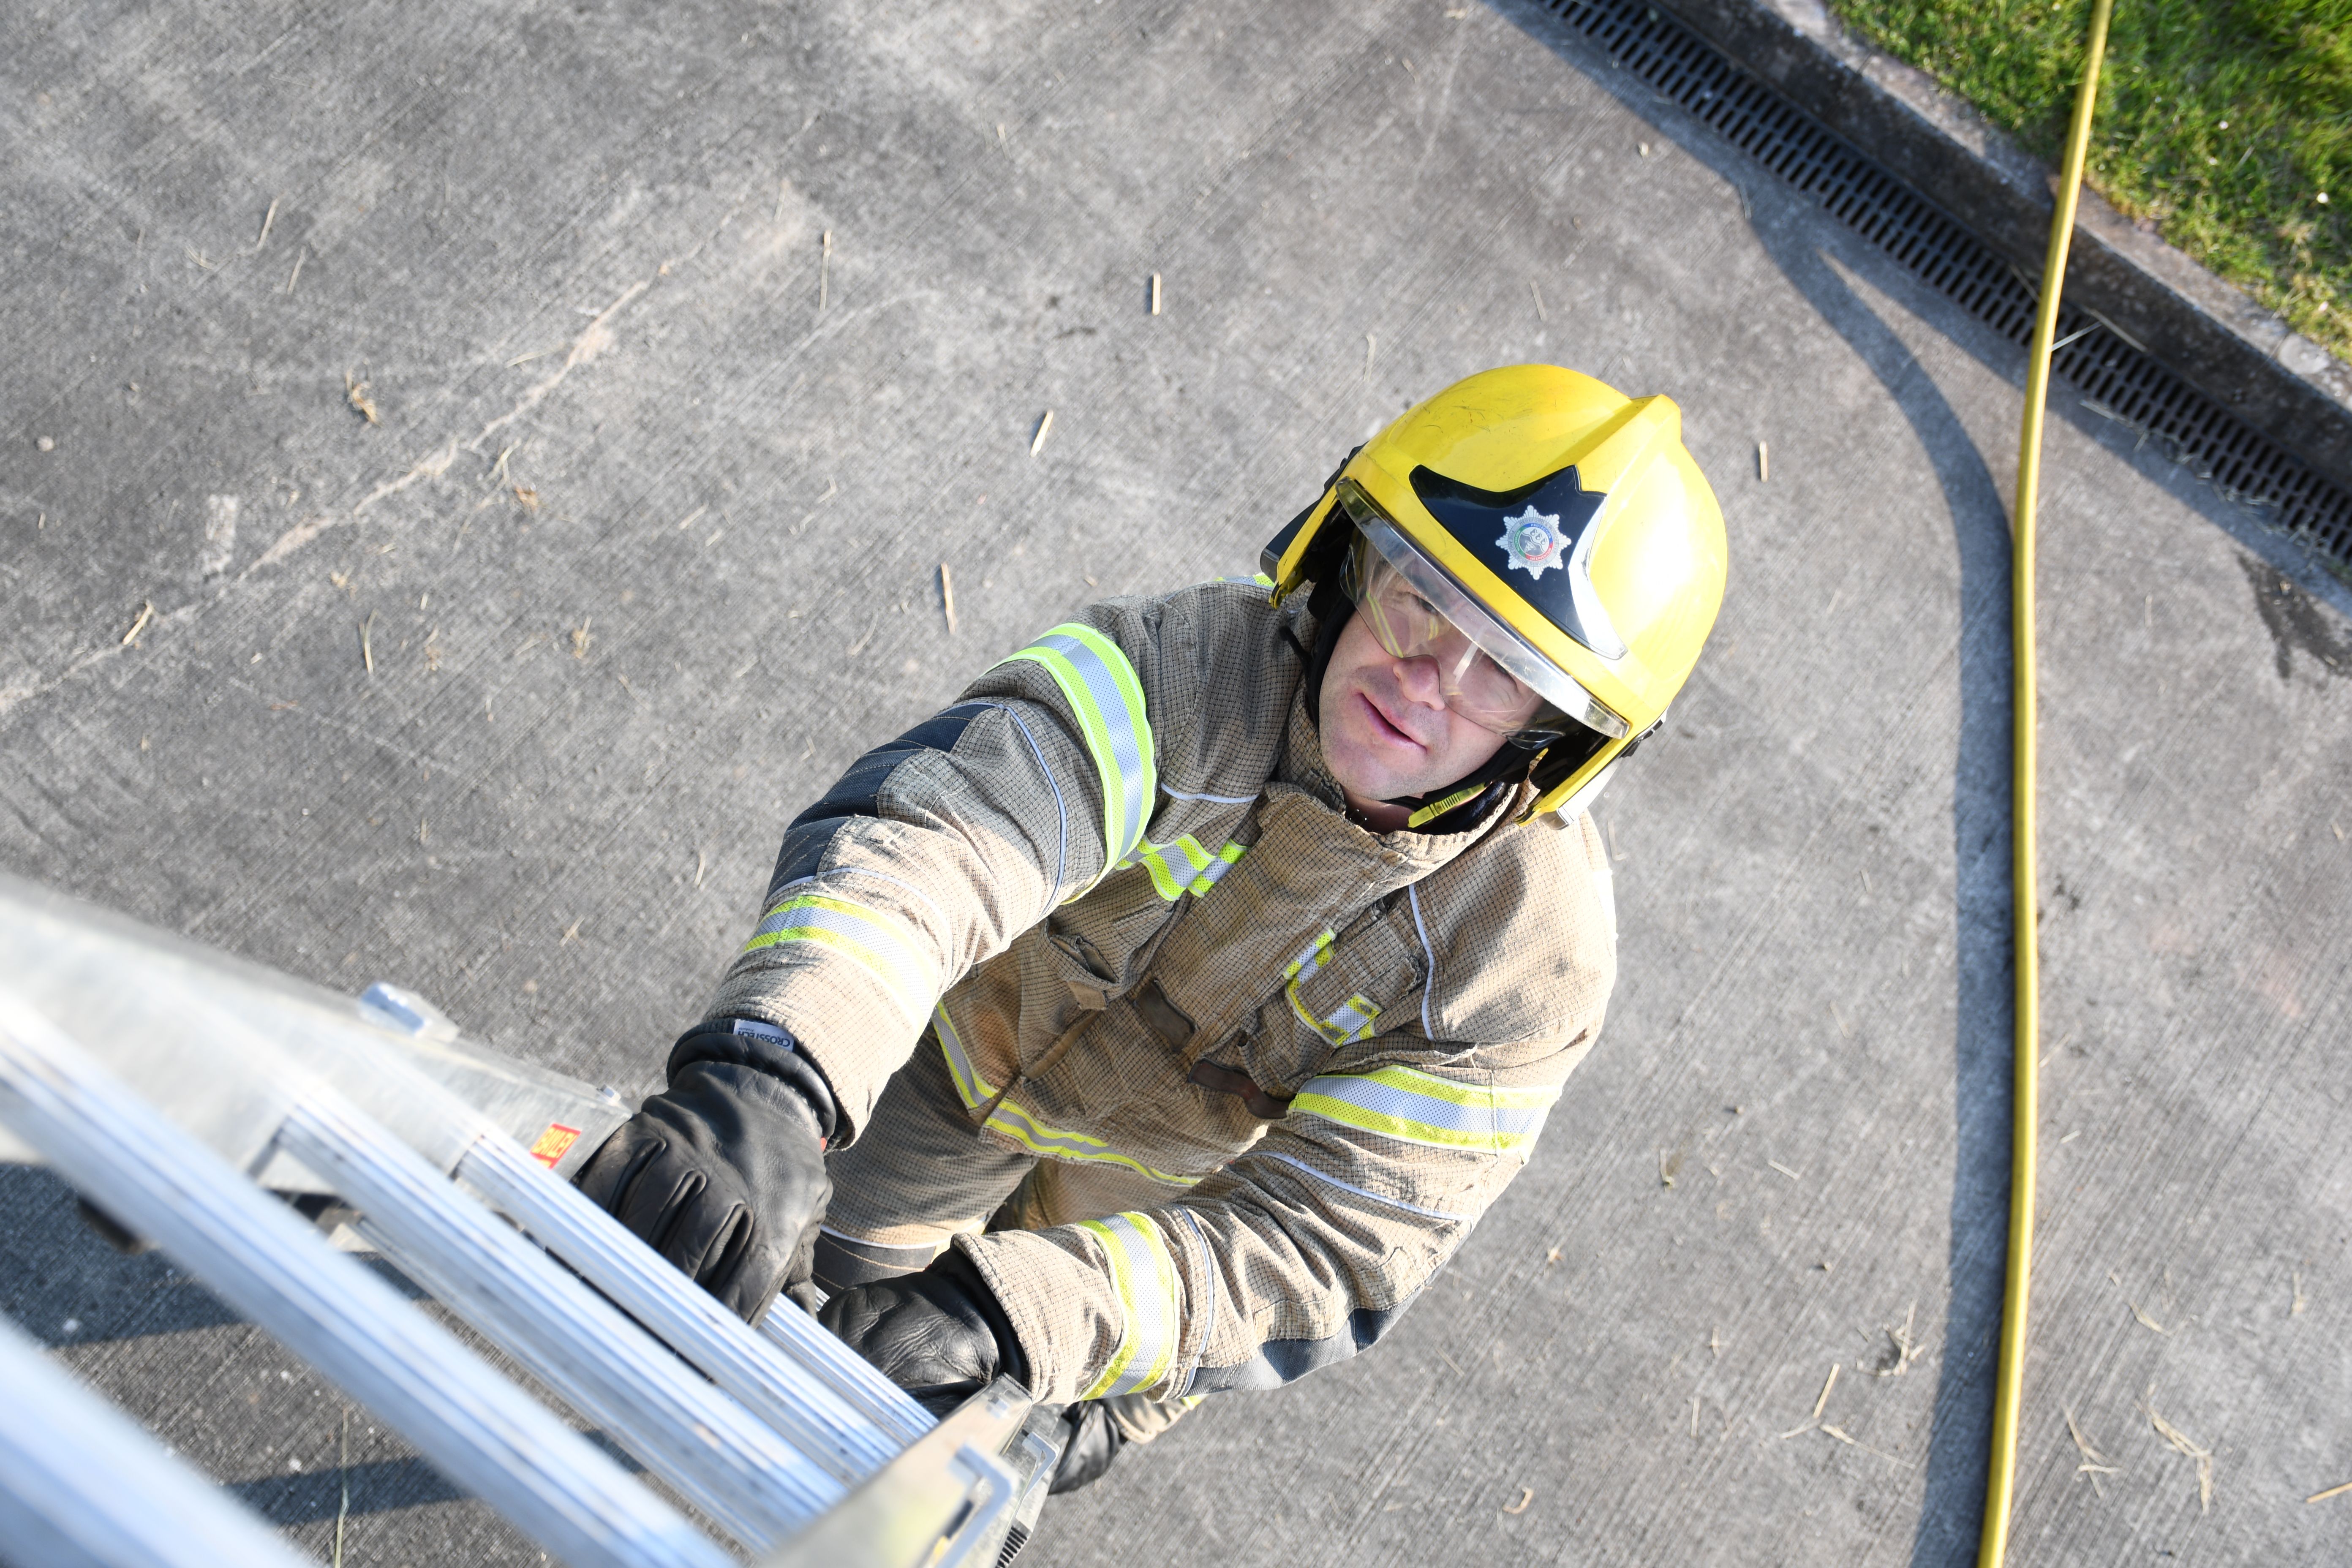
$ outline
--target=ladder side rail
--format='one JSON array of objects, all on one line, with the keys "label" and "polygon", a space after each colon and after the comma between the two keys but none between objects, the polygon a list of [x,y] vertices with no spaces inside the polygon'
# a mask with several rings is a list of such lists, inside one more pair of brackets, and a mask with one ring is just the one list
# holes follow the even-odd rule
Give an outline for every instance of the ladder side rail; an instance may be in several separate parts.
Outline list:
[{"label": "ladder side rail", "polygon": [[[845,1487],[894,1457],[907,1439],[878,1425],[866,1406],[878,1406],[900,1427],[909,1414],[929,1429],[919,1406],[829,1333],[821,1334],[832,1376],[787,1377],[782,1398],[765,1402],[793,1411],[788,1423],[735,1434],[744,1455],[758,1457],[777,1447],[772,1433],[806,1439],[778,1462],[796,1470],[813,1455],[814,1474],[790,1476],[782,1512],[760,1506],[761,1486],[730,1500],[703,1479],[709,1463],[681,1470],[679,1457],[709,1455],[708,1445],[675,1440],[691,1420],[663,1440],[630,1414],[631,1400],[593,1394],[577,1374],[561,1379],[516,1336],[532,1332],[530,1314],[509,1312],[474,1323],[612,1431],[634,1455],[670,1480],[749,1545],[799,1529],[812,1510],[831,1505]],[[453,1173],[470,1158],[485,1170],[532,1163],[494,1120],[422,1071],[409,1053],[390,1048],[374,1025],[290,1010],[264,993],[249,994],[264,1029],[230,1012],[201,975],[165,975],[152,983],[152,995],[238,1063],[280,1062],[270,1075],[289,1083],[299,1075],[366,1107],[365,1112],[440,1172]],[[622,1256],[636,1258],[635,1273],[654,1280],[635,1293],[646,1304],[700,1300],[725,1316],[698,1287],[604,1215]],[[520,1204],[550,1212],[562,1204],[544,1173],[532,1167],[529,1184],[504,1184]],[[462,1275],[444,1265],[435,1272],[434,1292],[456,1305]],[[540,1231],[524,1220],[543,1246],[593,1224],[584,1220]],[[693,1418],[718,1430],[736,1430],[744,1422],[709,1412]],[[861,1399],[845,1408],[838,1387],[854,1376]],[[574,1214],[597,1211],[563,1183]]]},{"label": "ladder side rail", "polygon": [[759,1552],[798,1529],[840,1499],[845,1489],[604,1300],[450,1183],[397,1139],[321,1086],[303,1095],[279,1133],[278,1143],[362,1213],[354,1228],[401,1268],[751,1550]]},{"label": "ladder side rail", "polygon": [[252,1568],[304,1568],[304,1562],[268,1524],[164,1448],[138,1425],[82,1384],[5,1318],[0,1320],[0,1537],[13,1559],[66,1568],[213,1568],[228,1562]]},{"label": "ladder side rail", "polygon": [[43,1154],[66,1180],[121,1223],[156,1242],[211,1289],[404,1436],[445,1476],[483,1499],[556,1558],[578,1568],[728,1568],[728,1555],[642,1484],[513,1384],[508,1382],[364,1267],[335,1251],[300,1218],[138,1097],[39,1011],[0,985],[0,1119]]},{"label": "ladder side rail", "polygon": [[510,1141],[485,1136],[460,1161],[457,1176],[633,1318],[845,1485],[856,1483],[880,1468],[936,1424],[919,1404],[788,1300],[780,1298],[771,1315],[793,1314],[810,1325],[815,1352],[803,1361],[751,1327],[570,1184],[550,1174]]},{"label": "ladder side rail", "polygon": [[1004,1462],[1015,1476],[1019,1489],[1000,1537],[976,1540],[967,1551],[967,1560],[984,1568],[1010,1563],[1025,1544],[1041,1514],[1071,1432],[1062,1418],[1065,1406],[1038,1405],[1031,1408],[1015,1442],[1004,1451]]},{"label": "ladder side rail", "polygon": [[[616,1097],[455,1036],[453,1025],[396,986],[372,987],[370,1006],[0,873],[0,971],[17,974],[27,999],[90,1039],[115,1070],[138,1082],[181,1123],[229,1161],[284,1185],[311,1188],[316,1179],[284,1157],[252,1165],[282,1094],[242,1092],[223,1081],[246,1040],[260,1038],[327,1080],[445,1173],[472,1161],[471,1184],[677,1351],[845,1482],[868,1473],[935,1425],[922,1408],[805,1313],[780,1301],[759,1330],[746,1329],[617,1226],[583,1217],[584,1205],[550,1199],[551,1183],[513,1181],[499,1139],[530,1144],[553,1115],[580,1134],[556,1169],[577,1164],[626,1113]],[[235,1031],[217,1054],[168,1048],[190,1029]],[[816,1430],[831,1424],[843,1429],[830,1452]],[[776,1415],[778,1402],[806,1410],[795,1422]],[[880,1435],[856,1431],[846,1415],[862,1415]]]},{"label": "ladder side rail", "polygon": [[796,1303],[780,1295],[756,1328],[759,1334],[795,1363],[821,1374],[846,1397],[850,1397],[902,1446],[922,1439],[936,1425],[936,1419]]},{"label": "ladder side rail", "polygon": [[1011,1377],[1000,1377],[969,1399],[808,1529],[759,1560],[757,1568],[985,1568],[1003,1542],[1031,1478],[1025,1454],[1008,1463],[1004,1450],[1017,1444],[1034,1403],[1025,1387]]},{"label": "ladder side rail", "polygon": [[[394,986],[372,985],[366,1000],[340,994],[0,873],[0,970],[26,1004],[42,1011],[236,1167],[255,1172],[267,1187],[316,1191],[314,1180],[289,1159],[250,1164],[266,1126],[241,1060],[250,1039],[275,1047],[265,1060],[291,1058],[331,1081],[446,1172],[482,1127],[495,1127],[528,1146],[553,1130],[572,1136],[579,1161],[627,1117],[618,1094],[499,1053],[462,1037],[428,1005]],[[216,1033],[215,1020],[236,1030],[236,1038],[202,1038],[202,1051],[189,1049],[189,1037]]]}]

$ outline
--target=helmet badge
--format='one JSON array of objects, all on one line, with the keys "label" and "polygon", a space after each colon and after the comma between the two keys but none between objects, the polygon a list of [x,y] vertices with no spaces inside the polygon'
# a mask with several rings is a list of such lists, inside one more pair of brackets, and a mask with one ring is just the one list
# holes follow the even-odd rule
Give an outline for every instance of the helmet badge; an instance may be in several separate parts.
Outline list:
[{"label": "helmet badge", "polygon": [[1531,503],[1520,516],[1505,518],[1505,532],[1496,542],[1507,557],[1507,570],[1523,570],[1538,581],[1547,569],[1565,566],[1570,542],[1560,528],[1561,519],[1559,515],[1539,513]]}]

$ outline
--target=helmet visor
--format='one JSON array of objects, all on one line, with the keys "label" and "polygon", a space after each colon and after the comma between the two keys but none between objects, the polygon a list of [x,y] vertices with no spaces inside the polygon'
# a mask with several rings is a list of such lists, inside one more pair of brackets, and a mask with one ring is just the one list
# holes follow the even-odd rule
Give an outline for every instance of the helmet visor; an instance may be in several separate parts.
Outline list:
[{"label": "helmet visor", "polygon": [[1631,728],[1556,666],[1500,624],[1398,531],[1352,482],[1341,480],[1338,498],[1360,534],[1350,549],[1345,587],[1379,642],[1393,658],[1431,659],[1449,707],[1471,721],[1527,745],[1543,745],[1580,726],[1619,739]]}]

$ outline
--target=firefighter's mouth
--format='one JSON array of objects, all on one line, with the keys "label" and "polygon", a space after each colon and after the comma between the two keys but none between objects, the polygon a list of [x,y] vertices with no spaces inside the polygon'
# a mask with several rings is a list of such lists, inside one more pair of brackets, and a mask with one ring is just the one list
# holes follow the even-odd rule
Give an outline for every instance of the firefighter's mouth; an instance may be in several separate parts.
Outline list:
[{"label": "firefighter's mouth", "polygon": [[1417,752],[1427,752],[1427,746],[1391,720],[1384,709],[1369,694],[1360,690],[1356,695],[1369,716],[1375,735],[1390,743],[1409,746]]}]

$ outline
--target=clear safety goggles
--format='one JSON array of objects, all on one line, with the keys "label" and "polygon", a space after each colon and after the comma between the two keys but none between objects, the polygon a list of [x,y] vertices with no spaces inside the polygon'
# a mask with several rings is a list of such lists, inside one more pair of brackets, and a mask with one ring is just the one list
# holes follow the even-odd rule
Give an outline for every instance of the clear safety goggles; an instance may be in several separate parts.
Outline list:
[{"label": "clear safety goggles", "polygon": [[1551,662],[1503,626],[1402,534],[1353,483],[1342,480],[1338,499],[1360,534],[1349,549],[1343,586],[1385,651],[1397,659],[1430,659],[1449,710],[1525,747],[1543,746],[1580,727],[1617,739],[1630,734],[1630,726]]}]

